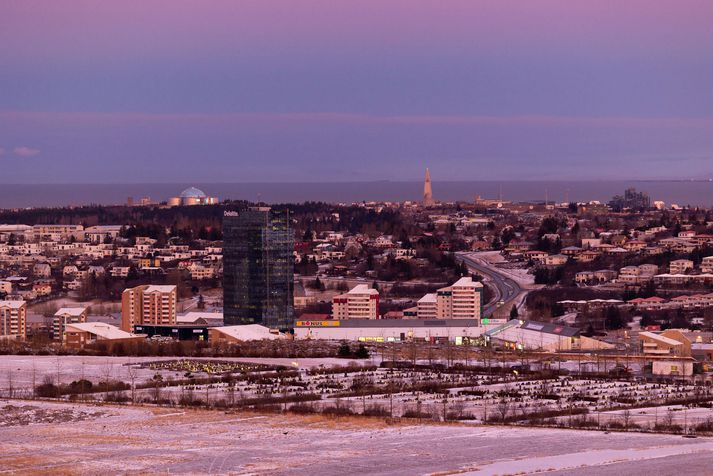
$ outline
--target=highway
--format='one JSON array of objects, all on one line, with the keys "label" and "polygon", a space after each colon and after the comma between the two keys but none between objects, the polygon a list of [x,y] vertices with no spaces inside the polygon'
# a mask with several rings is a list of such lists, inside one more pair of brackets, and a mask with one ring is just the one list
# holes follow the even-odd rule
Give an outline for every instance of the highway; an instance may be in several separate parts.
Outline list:
[{"label": "highway", "polygon": [[484,305],[484,316],[491,316],[498,307],[498,302],[503,301],[502,307],[509,311],[512,306],[513,302],[523,290],[517,282],[510,278],[502,274],[495,268],[483,263],[483,261],[472,257],[465,254],[457,253],[456,257],[459,261],[463,261],[470,270],[484,277],[494,290],[495,296],[490,302]]}]

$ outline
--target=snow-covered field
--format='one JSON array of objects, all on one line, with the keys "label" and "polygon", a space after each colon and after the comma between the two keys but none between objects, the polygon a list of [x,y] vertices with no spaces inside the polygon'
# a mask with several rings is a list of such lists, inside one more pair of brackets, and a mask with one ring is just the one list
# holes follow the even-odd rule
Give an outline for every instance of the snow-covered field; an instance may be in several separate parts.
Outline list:
[{"label": "snow-covered field", "polygon": [[[63,411],[84,417],[58,422],[42,422],[0,427],[0,467],[2,472],[29,474],[114,474],[118,473],[239,474],[293,474],[297,475],[372,474],[388,475],[415,474],[468,474],[479,475],[544,473],[549,474],[600,474],[633,475],[706,474],[713,456],[713,439],[688,439],[678,436],[625,433],[603,433],[567,430],[451,425],[388,425],[381,420],[245,413],[226,413],[213,411],[79,405],[38,402],[22,402],[45,413]],[[21,403],[0,401],[0,408]]]},{"label": "snow-covered field", "polygon": [[[107,357],[85,356],[59,356],[2,355],[0,359],[0,391],[7,389],[10,380],[15,388],[31,388],[33,380],[36,384],[41,384],[45,375],[51,376],[55,382],[58,374],[60,382],[66,383],[83,378],[93,381],[104,379],[108,375],[111,380],[129,381],[128,364],[138,364],[168,360],[177,360],[177,357]],[[278,358],[192,358],[189,360],[223,360],[227,361],[261,363],[272,365],[281,365],[292,368],[310,368],[324,366],[346,365],[351,361],[334,358],[310,358],[300,359]],[[132,365],[137,369],[136,382],[142,382],[150,379],[156,372],[148,368]],[[166,377],[180,378],[184,372],[162,372]],[[372,360],[358,362],[371,365]]]}]

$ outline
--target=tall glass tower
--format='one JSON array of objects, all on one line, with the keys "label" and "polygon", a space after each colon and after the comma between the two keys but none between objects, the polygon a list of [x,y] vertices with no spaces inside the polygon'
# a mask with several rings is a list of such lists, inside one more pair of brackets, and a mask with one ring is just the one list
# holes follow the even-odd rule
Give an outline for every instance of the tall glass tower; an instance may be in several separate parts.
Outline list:
[{"label": "tall glass tower", "polygon": [[266,207],[255,207],[241,212],[225,211],[223,219],[223,258],[224,274],[223,281],[225,325],[258,324],[277,329],[293,328],[294,233],[290,225],[289,211],[278,212]]}]

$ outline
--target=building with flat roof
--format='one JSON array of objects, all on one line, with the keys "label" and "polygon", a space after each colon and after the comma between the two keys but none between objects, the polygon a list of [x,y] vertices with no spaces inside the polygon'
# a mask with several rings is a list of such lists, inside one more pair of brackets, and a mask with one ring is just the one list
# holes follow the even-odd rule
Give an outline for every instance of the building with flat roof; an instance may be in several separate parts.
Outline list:
[{"label": "building with flat roof", "polygon": [[479,282],[473,281],[471,277],[462,277],[450,286],[438,290],[436,294],[437,304],[437,319],[481,319],[483,302],[483,285]]},{"label": "building with flat roof", "polygon": [[86,322],[82,323],[72,323],[66,325],[64,341],[65,346],[72,348],[83,348],[88,345],[99,343],[104,343],[111,347],[119,343],[130,343],[143,341],[146,337],[145,335],[138,335],[124,331],[115,326],[100,322]]},{"label": "building with flat roof", "polygon": [[32,235],[34,240],[38,242],[47,240],[52,241],[71,240],[69,239],[84,240],[84,227],[81,225],[57,224],[38,224],[32,226]]},{"label": "building with flat roof", "polygon": [[491,346],[514,350],[530,350],[552,352],[586,350],[608,350],[613,349],[614,345],[581,335],[581,329],[560,324],[513,319],[505,323],[489,329],[484,336],[486,344]]},{"label": "building with flat roof", "polygon": [[172,325],[150,324],[145,324],[135,325],[133,329],[134,333],[145,335],[150,338],[155,336],[169,338],[181,341],[208,341],[208,333],[211,326],[203,324],[181,324],[177,323]]},{"label": "building with flat roof", "polygon": [[258,324],[277,329],[287,329],[292,327],[294,318],[294,232],[290,224],[289,211],[279,212],[266,207],[255,207],[242,211],[225,211],[223,219],[223,234],[224,238],[223,255],[224,320],[226,325]]},{"label": "building with flat roof", "polygon": [[26,322],[27,306],[25,300],[16,300],[12,301],[0,301],[0,338],[23,339],[26,337]]},{"label": "building with flat roof", "polygon": [[53,319],[52,331],[53,339],[55,340],[64,342],[65,338],[65,329],[67,324],[77,324],[86,322],[87,320],[88,309],[85,307],[78,307],[74,308],[61,308],[54,314]]},{"label": "building with flat roof", "polygon": [[247,325],[228,326],[220,327],[215,327],[208,329],[208,339],[211,344],[222,343],[229,344],[257,340],[267,340],[284,339],[286,336],[275,329],[271,329],[258,324],[251,324]]},{"label": "building with flat roof", "polygon": [[177,290],[175,285],[144,285],[124,290],[122,294],[122,322],[121,329],[130,333],[136,325],[146,324],[159,325],[176,325]]},{"label": "building with flat roof", "polygon": [[422,298],[417,301],[417,319],[436,319],[438,316],[438,302],[436,293],[427,293]]},{"label": "building with flat roof", "polygon": [[406,342],[411,341],[444,342],[448,341],[461,344],[478,337],[484,333],[487,328],[479,325],[479,320],[471,319],[452,319],[448,320],[436,319],[388,319],[306,320],[296,320],[294,331],[295,339],[343,340],[369,342]]},{"label": "building with flat roof", "polygon": [[346,293],[332,297],[332,310],[333,318],[338,320],[351,319],[379,319],[379,292],[365,284],[359,284]]}]

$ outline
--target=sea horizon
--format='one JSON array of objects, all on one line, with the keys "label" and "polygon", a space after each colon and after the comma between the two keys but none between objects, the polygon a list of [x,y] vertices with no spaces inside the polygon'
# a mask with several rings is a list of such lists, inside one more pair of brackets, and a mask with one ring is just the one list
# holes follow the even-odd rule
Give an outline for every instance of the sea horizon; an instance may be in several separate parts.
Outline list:
[{"label": "sea horizon", "polygon": [[[143,197],[149,197],[152,202],[162,202],[180,194],[184,189],[193,186],[220,200],[228,199],[270,203],[300,203],[308,201],[319,201],[333,203],[353,203],[367,201],[389,201],[398,202],[420,200],[424,182],[414,180],[396,181],[387,179],[375,181],[287,182],[193,182],[93,183],[0,184],[0,209],[100,205],[125,205],[130,196],[136,202]],[[707,207],[713,205],[713,181],[707,179],[691,180],[676,179],[666,180],[645,179],[627,180],[570,180],[555,179],[547,181],[532,180],[432,181],[435,200],[471,202],[478,196],[485,198],[500,198],[511,201],[552,202],[566,202],[607,201],[631,187],[648,194],[652,200],[662,200],[668,205],[675,203],[682,206]]]}]

